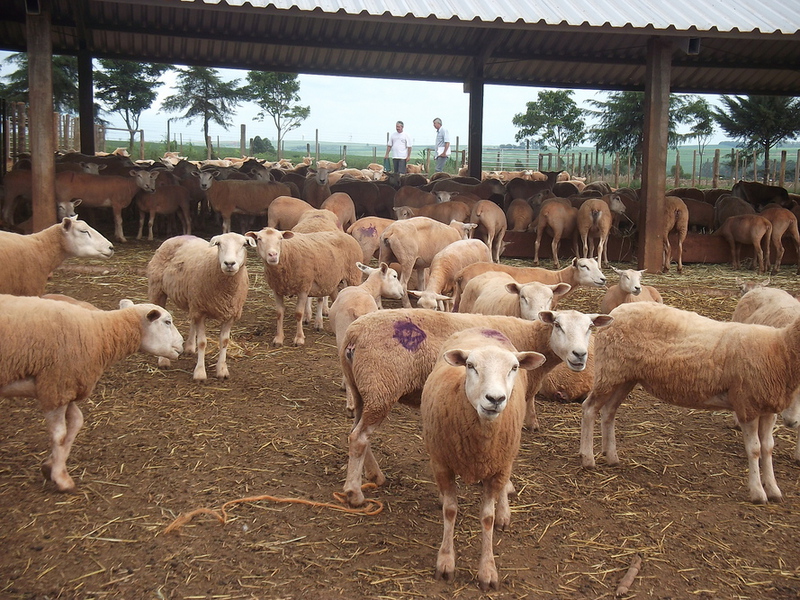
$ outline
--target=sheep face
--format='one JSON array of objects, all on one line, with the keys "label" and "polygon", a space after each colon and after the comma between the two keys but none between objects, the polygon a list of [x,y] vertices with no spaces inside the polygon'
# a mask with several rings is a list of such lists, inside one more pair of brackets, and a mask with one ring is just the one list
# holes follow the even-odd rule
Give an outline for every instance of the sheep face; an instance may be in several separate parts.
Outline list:
[{"label": "sheep face", "polygon": [[[184,340],[173,323],[172,315],[160,306],[153,304],[139,304],[135,307],[140,316],[142,333],[142,338],[139,350],[161,357],[172,359],[177,359],[183,351]],[[123,300],[119,303],[121,310],[135,305],[129,300]]]},{"label": "sheep face", "polygon": [[552,285],[548,285],[537,282],[533,282],[526,284],[520,284],[516,282],[506,284],[505,288],[508,292],[519,296],[520,312],[520,317],[526,320],[536,320],[541,311],[548,311],[552,309],[554,300],[559,297],[567,293],[571,288],[570,284],[562,283]]},{"label": "sheep face", "polygon": [[596,259],[592,258],[574,258],[572,264],[577,270],[577,279],[575,283],[589,287],[606,287],[606,277],[602,272]]},{"label": "sheep face", "polygon": [[481,346],[470,351],[457,349],[450,350],[444,353],[443,359],[455,367],[465,367],[464,391],[467,398],[478,414],[479,419],[489,422],[494,421],[504,410],[511,395],[520,368],[533,369],[544,363],[544,356],[536,352],[516,353],[494,346]]},{"label": "sheep face", "polygon": [[563,360],[572,371],[581,371],[585,369],[588,357],[589,343],[592,328],[606,326],[614,320],[610,315],[586,314],[571,310],[565,311],[543,311],[539,313],[540,320],[552,326],[552,332],[550,338],[550,345],[553,352]]},{"label": "sheep face", "polygon": [[641,284],[641,277],[645,270],[635,270],[631,269],[621,270],[611,267],[620,276],[619,285],[621,290],[629,294],[637,296],[641,293],[642,289]]},{"label": "sheep face", "polygon": [[219,264],[222,272],[227,275],[232,276],[239,272],[240,268],[245,265],[247,256],[247,248],[256,245],[256,241],[252,237],[248,237],[235,233],[226,233],[211,238],[209,245],[217,248]]},{"label": "sheep face", "polygon": [[89,226],[86,222],[68,217],[64,217],[61,223],[63,239],[63,246],[69,255],[77,257],[92,258],[107,258],[112,256],[114,252],[113,244],[96,230]]},{"label": "sheep face", "polygon": [[273,228],[267,227],[257,232],[248,232],[246,236],[255,240],[255,243],[258,254],[267,265],[275,265],[279,264],[281,251],[281,244],[284,239],[290,239],[294,234],[290,231],[282,232]]},{"label": "sheep face", "polygon": [[397,271],[384,263],[382,263],[380,269],[382,273],[381,278],[381,296],[390,299],[401,299],[404,294],[402,283],[400,282]]}]

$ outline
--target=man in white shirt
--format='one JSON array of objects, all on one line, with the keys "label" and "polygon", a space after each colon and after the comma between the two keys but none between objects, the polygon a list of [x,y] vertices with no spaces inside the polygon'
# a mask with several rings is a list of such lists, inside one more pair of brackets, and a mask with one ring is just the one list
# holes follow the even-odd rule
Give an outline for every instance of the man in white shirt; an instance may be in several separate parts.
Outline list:
[{"label": "man in white shirt", "polygon": [[450,154],[450,141],[449,132],[444,128],[443,128],[441,119],[437,117],[433,121],[433,125],[437,131],[436,138],[436,149],[435,172],[443,172],[447,159]]},{"label": "man in white shirt", "polygon": [[402,121],[397,121],[396,126],[396,132],[391,134],[387,147],[386,153],[384,158],[388,158],[391,151],[393,162],[393,171],[400,174],[405,174],[407,162],[410,158],[412,148],[410,136],[404,132],[404,125]]}]

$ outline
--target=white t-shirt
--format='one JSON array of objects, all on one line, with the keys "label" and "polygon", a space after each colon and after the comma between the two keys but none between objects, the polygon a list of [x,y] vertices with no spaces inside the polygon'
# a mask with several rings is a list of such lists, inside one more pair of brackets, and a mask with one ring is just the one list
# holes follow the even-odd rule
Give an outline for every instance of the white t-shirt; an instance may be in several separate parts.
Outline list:
[{"label": "white t-shirt", "polygon": [[450,146],[448,144],[446,152],[445,149],[445,145],[450,143],[450,139],[449,132],[442,126],[437,130],[436,141],[436,155],[437,157],[442,155],[449,156],[451,152]]},{"label": "white t-shirt", "polygon": [[391,135],[388,144],[391,148],[391,157],[397,159],[405,159],[408,157],[408,153],[412,146],[411,139],[407,133],[394,131]]}]

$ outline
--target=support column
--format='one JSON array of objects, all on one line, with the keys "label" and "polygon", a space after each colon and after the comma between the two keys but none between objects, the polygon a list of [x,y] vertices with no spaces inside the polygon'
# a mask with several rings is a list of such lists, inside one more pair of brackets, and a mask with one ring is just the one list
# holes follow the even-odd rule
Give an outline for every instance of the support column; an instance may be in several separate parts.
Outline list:
[{"label": "support column", "polygon": [[93,79],[92,57],[88,51],[80,51],[77,56],[78,62],[78,76],[79,84],[78,88],[80,124],[80,152],[91,156],[95,155],[94,110]]},{"label": "support column", "polygon": [[469,176],[481,179],[482,166],[483,122],[484,90],[483,68],[476,69],[477,73],[468,83],[466,87],[470,95],[469,104],[468,144],[469,154]]},{"label": "support column", "polygon": [[55,160],[54,156],[56,148],[53,112],[51,13],[49,0],[41,0],[37,3],[30,3],[26,20],[26,34],[27,40],[30,118],[30,142],[32,162],[32,207],[33,211],[32,226],[34,233],[52,225],[56,219],[55,192]]},{"label": "support column", "polygon": [[650,273],[660,273],[662,268],[663,246],[663,231],[666,182],[666,164],[668,133],[672,43],[667,38],[651,38],[648,43],[645,86],[643,156],[641,202],[638,257],[639,269],[645,269]]}]

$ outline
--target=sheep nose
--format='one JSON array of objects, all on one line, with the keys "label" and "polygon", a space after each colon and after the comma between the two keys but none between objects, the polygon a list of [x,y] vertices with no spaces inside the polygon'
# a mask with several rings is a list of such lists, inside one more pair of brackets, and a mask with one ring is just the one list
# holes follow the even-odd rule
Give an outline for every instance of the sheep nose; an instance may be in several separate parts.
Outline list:
[{"label": "sheep nose", "polygon": [[225,267],[230,268],[234,267],[236,264],[236,262],[234,261],[224,261],[224,263]]},{"label": "sheep nose", "polygon": [[492,405],[497,406],[501,404],[506,400],[506,396],[504,395],[494,396],[487,394],[485,397]]},{"label": "sheep nose", "polygon": [[587,356],[588,352],[584,351],[585,352],[573,351],[573,356],[577,359],[582,360],[580,361],[585,361]]}]

